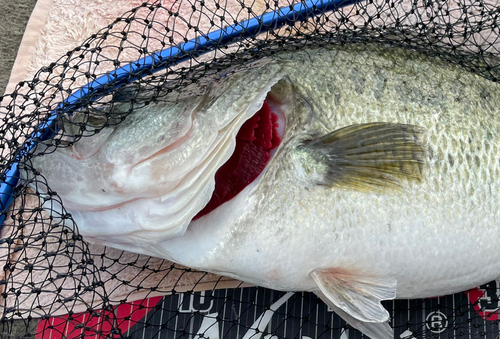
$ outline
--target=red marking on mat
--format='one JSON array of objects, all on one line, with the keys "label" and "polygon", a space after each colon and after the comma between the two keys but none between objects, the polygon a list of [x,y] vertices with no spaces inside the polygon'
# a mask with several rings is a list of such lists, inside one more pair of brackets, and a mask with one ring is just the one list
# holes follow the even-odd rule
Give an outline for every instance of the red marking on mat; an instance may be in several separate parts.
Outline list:
[{"label": "red marking on mat", "polygon": [[36,338],[45,339],[60,339],[64,338],[73,339],[84,337],[92,337],[97,339],[114,338],[118,338],[122,337],[118,333],[112,334],[112,328],[118,328],[123,335],[128,331],[138,322],[146,316],[161,301],[162,297],[155,297],[128,303],[121,304],[110,311],[99,310],[92,313],[83,313],[79,314],[59,316],[41,320],[37,326]]},{"label": "red marking on mat", "polygon": [[491,321],[496,321],[499,319],[499,315],[498,302],[494,305],[487,305],[492,308],[487,308],[483,307],[482,303],[484,302],[488,304],[498,298],[496,295],[494,296],[488,294],[495,292],[480,288],[475,288],[465,292],[469,300],[477,314],[486,320]]},{"label": "red marking on mat", "polygon": [[[139,321],[147,315],[158,303],[163,297],[156,297],[152,298],[141,300],[136,301],[129,304],[122,304],[117,307],[116,312],[116,317],[118,321],[118,327],[123,334]],[[119,319],[125,319],[125,321],[120,322]]]},{"label": "red marking on mat", "polygon": [[268,104],[265,101],[262,108],[252,117],[245,122],[242,126],[236,137],[236,147],[234,152],[228,161],[218,169],[215,175],[215,188],[210,201],[193,219],[197,219],[209,213],[222,204],[230,200],[243,190],[246,186],[255,180],[262,172],[271,158],[270,153],[274,149],[280,144],[281,138],[277,130],[279,128],[277,115],[272,112]]}]

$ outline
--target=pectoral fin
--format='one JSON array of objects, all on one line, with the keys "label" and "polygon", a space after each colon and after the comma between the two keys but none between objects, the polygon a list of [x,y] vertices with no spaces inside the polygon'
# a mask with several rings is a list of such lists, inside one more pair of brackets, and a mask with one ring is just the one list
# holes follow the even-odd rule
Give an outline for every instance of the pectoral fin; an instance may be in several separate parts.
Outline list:
[{"label": "pectoral fin", "polygon": [[423,174],[427,150],[422,128],[412,125],[382,122],[351,125],[318,138],[305,142],[295,149],[301,156],[303,173],[309,173],[311,180],[321,185],[338,186],[360,190],[377,190],[399,187],[403,180],[421,181]]},{"label": "pectoral fin", "polygon": [[341,310],[354,319],[362,323],[384,323],[388,321],[390,317],[386,309],[381,305],[380,301],[394,299],[396,296],[396,280],[392,278],[369,275],[360,275],[342,269],[332,268],[327,269],[319,269],[314,271],[310,274],[316,283],[323,296],[328,300],[330,304]]}]

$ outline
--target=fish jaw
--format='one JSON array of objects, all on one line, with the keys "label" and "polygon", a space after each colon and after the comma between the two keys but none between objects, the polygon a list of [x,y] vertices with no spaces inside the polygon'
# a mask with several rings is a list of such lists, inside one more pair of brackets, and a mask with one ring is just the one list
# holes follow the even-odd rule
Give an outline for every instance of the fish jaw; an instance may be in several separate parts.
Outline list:
[{"label": "fish jaw", "polygon": [[[272,86],[284,76],[283,65],[275,62],[263,66],[267,71],[261,74],[261,69],[251,69],[222,80],[210,88],[209,92],[201,97],[189,98],[147,106],[130,114],[124,122],[113,129],[76,143],[72,150],[57,150],[53,154],[34,158],[31,166],[21,166],[22,176],[27,180],[34,178],[29,168],[34,168],[47,178],[48,185],[37,183],[36,187],[42,195],[47,195],[49,187],[62,197],[67,212],[71,213],[81,234],[94,242],[120,247],[126,244],[133,245],[127,249],[143,253],[142,247],[180,236],[185,232],[191,220],[210,200],[215,186],[214,174],[229,158],[234,151],[236,135],[244,122],[259,110]],[[249,87],[233,86],[234,80],[243,78],[249,79],[253,85]],[[50,201],[47,205],[55,216],[64,214],[61,207],[49,206]],[[51,146],[40,144],[35,153]]]}]

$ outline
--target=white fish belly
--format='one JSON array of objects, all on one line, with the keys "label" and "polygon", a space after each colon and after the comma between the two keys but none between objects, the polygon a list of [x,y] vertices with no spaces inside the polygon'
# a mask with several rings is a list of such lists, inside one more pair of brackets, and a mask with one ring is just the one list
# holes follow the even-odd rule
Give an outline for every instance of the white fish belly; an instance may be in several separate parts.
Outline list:
[{"label": "white fish belly", "polygon": [[[202,222],[192,223],[186,235],[163,245],[171,251],[180,245],[187,252],[183,259],[194,258],[190,264],[198,268],[221,273],[255,284],[281,290],[313,290],[317,287],[308,274],[317,268],[342,268],[354,272],[394,277],[397,281],[397,297],[402,298],[420,298],[448,294],[468,289],[500,277],[500,252],[498,248],[499,229],[498,214],[487,216],[467,212],[467,204],[457,204],[454,210],[441,209],[434,199],[429,199],[428,206],[433,215],[421,213],[419,207],[411,208],[411,202],[418,206],[416,201],[406,201],[396,195],[389,197],[343,192],[324,197],[330,201],[330,211],[325,210],[321,204],[309,204],[303,199],[294,199],[292,193],[285,198],[276,196],[260,202],[253,198],[245,199],[246,208],[252,205],[251,210],[259,210],[259,219],[249,219],[247,214],[232,220],[231,225],[220,224],[220,228],[208,230]],[[285,215],[272,207],[263,212],[264,205],[272,206],[278,198],[284,205],[295,204],[295,208]],[[384,213],[382,206],[394,206],[399,204],[410,208],[386,208]],[[355,197],[358,203],[344,203]],[[342,223],[338,222],[338,215],[343,215]],[[307,214],[306,218],[292,216]],[[224,232],[226,237],[218,237]],[[433,212],[431,207],[437,207]]]}]

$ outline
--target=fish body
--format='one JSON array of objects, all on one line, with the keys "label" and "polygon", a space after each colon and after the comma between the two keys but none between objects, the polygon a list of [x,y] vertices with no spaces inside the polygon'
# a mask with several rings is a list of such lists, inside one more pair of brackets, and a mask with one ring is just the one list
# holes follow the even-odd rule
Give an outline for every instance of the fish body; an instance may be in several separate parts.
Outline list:
[{"label": "fish body", "polygon": [[[158,171],[138,174],[139,180],[128,172],[120,176],[131,182],[126,193],[105,194],[90,198],[99,189],[80,186],[80,191],[66,185],[71,175],[86,175],[75,171],[78,162],[64,151],[33,159],[34,166],[46,176],[50,187],[59,193],[78,225],[81,233],[91,240],[115,247],[169,259],[183,265],[232,277],[257,285],[284,291],[313,291],[350,324],[373,338],[387,338],[392,336],[387,313],[380,304],[381,300],[399,298],[424,298],[462,291],[500,277],[500,211],[498,202],[500,189],[500,118],[497,113],[500,102],[499,85],[456,66],[409,50],[376,46],[354,46],[312,48],[276,56],[266,63],[237,74],[204,96],[171,103],[161,119],[169,122],[182,111],[189,119],[178,119],[185,130],[204,131],[204,142],[193,143],[175,159],[157,166]],[[233,198],[202,217],[191,220],[209,199],[215,187],[214,172],[229,158],[235,147],[234,139],[239,127],[261,107],[265,100],[279,117],[281,143],[260,175]],[[105,141],[94,142],[100,150],[101,164],[88,157],[89,168],[102,177],[100,184],[109,186],[109,176],[119,185],[118,174],[109,172],[107,177],[102,176],[104,158],[116,168],[128,154],[129,163],[137,163],[128,144],[112,141],[120,133],[145,139],[143,147],[160,136],[141,129],[147,119],[135,113],[111,132]],[[104,213],[88,203],[100,204],[103,195],[121,212],[127,210],[139,215],[142,207],[156,200],[158,210],[175,205],[175,197],[183,198],[187,207],[176,209],[177,223],[164,221],[169,215],[164,211],[148,219],[144,215],[124,222],[132,225],[142,217],[143,222],[126,228],[114,220],[104,220],[107,213],[116,213],[116,208],[109,208]],[[152,173],[162,182],[163,168],[173,170],[179,177],[161,188]],[[167,150],[140,163],[150,165],[171,151]],[[176,136],[165,144],[189,145]],[[198,154],[198,145],[206,145]],[[206,178],[204,186],[197,178]],[[147,154],[159,153],[156,148]],[[66,180],[57,182],[56,176]]]}]

